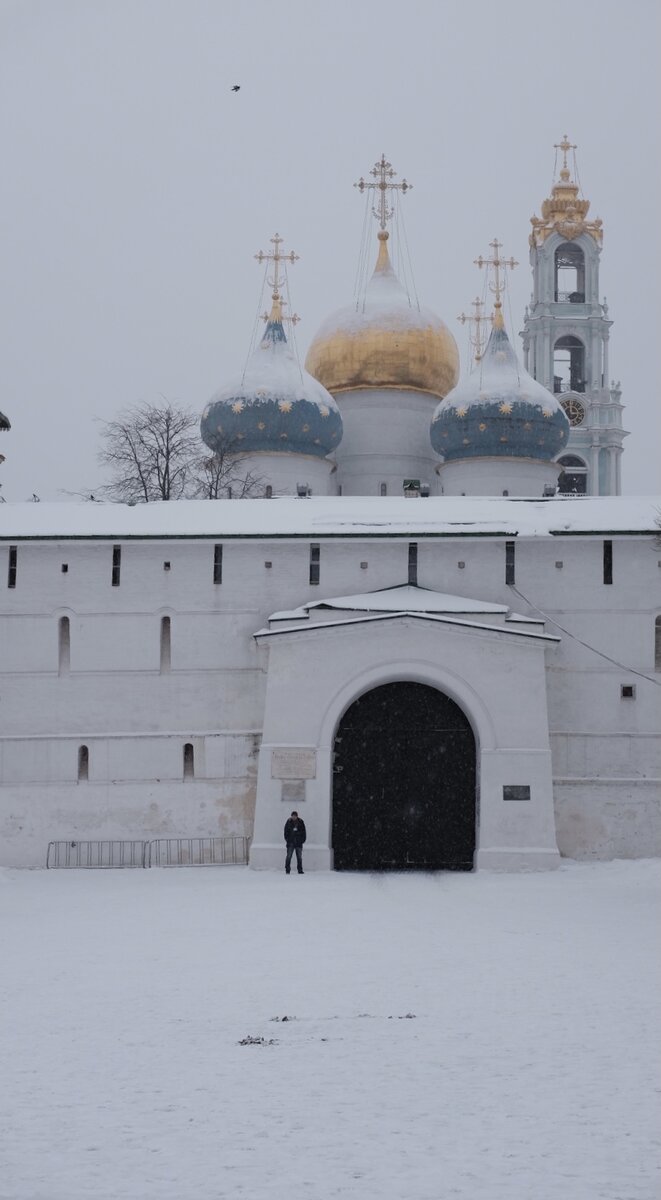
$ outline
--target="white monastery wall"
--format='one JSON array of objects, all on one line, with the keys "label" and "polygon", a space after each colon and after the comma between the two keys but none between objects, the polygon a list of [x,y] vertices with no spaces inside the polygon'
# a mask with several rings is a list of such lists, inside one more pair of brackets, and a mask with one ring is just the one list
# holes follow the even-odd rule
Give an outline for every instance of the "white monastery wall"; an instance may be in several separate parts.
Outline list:
[{"label": "white monastery wall", "polygon": [[[254,807],[256,766],[264,716],[267,653],[253,638],[270,614],[326,597],[363,593],[408,581],[408,540],[385,538],[320,538],[320,583],[309,584],[311,538],[223,540],[222,583],[213,584],[213,540],[19,542],[16,587],[7,588],[8,546],[0,546],[0,771],[3,818],[2,862],[40,866],[49,840],[58,838],[175,836],[250,831]],[[546,679],[558,843],[563,854],[590,857],[659,853],[661,689],[598,656],[548,622],[547,633],[559,633],[561,643],[547,656]],[[418,584],[435,590],[508,604],[517,612],[536,616],[517,592],[579,638],[640,673],[654,675],[654,621],[661,612],[659,554],[649,537],[613,536],[613,583],[604,584],[603,537],[512,538],[487,536],[418,538]],[[505,583],[505,541],[515,540],[515,591]],[[59,619],[71,621],[68,664],[59,655]],[[170,663],[161,661],[161,618],[171,621]],[[195,779],[183,778],[183,746],[194,745]],[[121,544],[120,585],[112,587],[112,545]],[[89,779],[78,781],[79,746],[89,749]],[[525,685],[502,665],[502,692]],[[632,699],[622,697],[623,685],[635,688]]]}]

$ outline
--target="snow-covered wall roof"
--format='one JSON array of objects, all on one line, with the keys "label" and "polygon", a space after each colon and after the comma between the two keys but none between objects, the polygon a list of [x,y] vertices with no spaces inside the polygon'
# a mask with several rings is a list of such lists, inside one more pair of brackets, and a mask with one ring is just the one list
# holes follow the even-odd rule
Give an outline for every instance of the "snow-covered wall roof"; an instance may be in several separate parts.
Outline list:
[{"label": "snow-covered wall roof", "polygon": [[135,505],[58,502],[0,504],[0,541],[83,538],[128,539],[296,537],[319,539],[327,537],[374,537],[495,536],[528,537],[560,535],[658,532],[661,497],[555,497],[550,499],[522,500],[514,498],[452,497],[407,498],[391,497],[329,497],[228,500],[175,501]]}]

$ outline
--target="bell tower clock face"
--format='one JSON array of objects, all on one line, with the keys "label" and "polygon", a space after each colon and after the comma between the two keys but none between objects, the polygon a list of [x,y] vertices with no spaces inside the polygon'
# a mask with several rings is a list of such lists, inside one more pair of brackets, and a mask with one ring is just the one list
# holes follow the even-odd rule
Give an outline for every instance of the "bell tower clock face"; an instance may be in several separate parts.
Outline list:
[{"label": "bell tower clock face", "polygon": [[585,408],[579,401],[573,398],[569,398],[562,401],[562,406],[569,420],[570,426],[575,427],[581,425],[585,418]]}]

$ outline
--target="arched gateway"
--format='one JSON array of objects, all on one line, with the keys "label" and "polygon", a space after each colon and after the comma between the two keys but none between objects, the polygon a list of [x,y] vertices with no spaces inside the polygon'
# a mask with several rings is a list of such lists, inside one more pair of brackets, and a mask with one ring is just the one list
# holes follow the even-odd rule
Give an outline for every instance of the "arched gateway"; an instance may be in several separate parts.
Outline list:
[{"label": "arched gateway", "polygon": [[336,733],[333,758],[332,837],[335,870],[473,869],[476,831],[476,750],[474,734],[464,713],[453,700],[433,687],[409,681],[388,683],[364,693],[345,711]]},{"label": "arched gateway", "polygon": [[[311,602],[300,609],[275,613],[255,637],[268,654],[263,730],[258,759],[256,806],[250,864],[255,869],[283,869],[283,821],[294,806],[304,815],[308,836],[305,851],[306,870],[351,869],[537,869],[558,866],[546,698],[545,654],[558,640],[528,618],[511,612],[506,605],[404,585],[381,591]],[[475,810],[479,788],[479,823]]]}]

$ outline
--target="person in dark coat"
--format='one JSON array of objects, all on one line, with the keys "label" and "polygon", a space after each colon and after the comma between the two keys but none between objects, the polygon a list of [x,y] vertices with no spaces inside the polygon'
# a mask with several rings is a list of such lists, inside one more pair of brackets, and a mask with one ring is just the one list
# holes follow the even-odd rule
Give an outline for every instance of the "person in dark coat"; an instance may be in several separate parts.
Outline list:
[{"label": "person in dark coat", "polygon": [[295,809],[284,825],[284,837],[287,848],[285,866],[286,874],[290,873],[292,857],[295,851],[296,856],[298,873],[303,875],[302,858],[302,847],[306,840],[306,830],[304,821],[299,817]]}]

